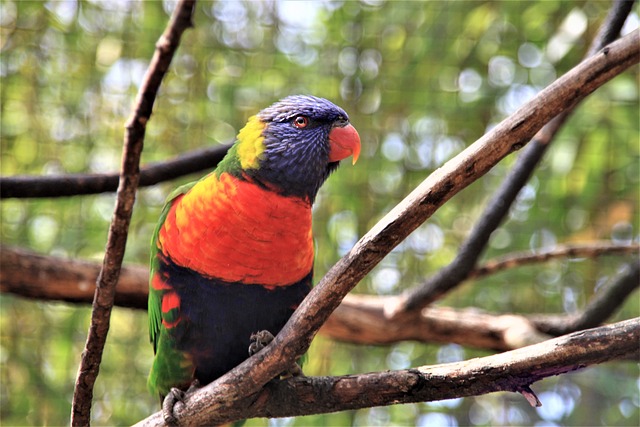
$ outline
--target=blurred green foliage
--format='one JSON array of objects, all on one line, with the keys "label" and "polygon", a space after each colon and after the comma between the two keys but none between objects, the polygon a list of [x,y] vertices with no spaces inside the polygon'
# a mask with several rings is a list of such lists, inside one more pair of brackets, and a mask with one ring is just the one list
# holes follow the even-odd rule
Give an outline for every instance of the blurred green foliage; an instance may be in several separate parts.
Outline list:
[{"label": "blurred green foliage", "polygon": [[[292,93],[309,93],[328,98],[345,108],[362,136],[363,152],[358,165],[342,167],[323,188],[315,208],[315,232],[318,244],[316,277],[320,277],[368,229],[429,174],[581,59],[610,5],[604,1],[450,2],[367,2],[198,2],[194,29],[188,31],[162,87],[147,133],[143,162],[161,161],[186,151],[231,140],[248,117],[275,100]],[[3,175],[114,172],[119,166],[123,127],[142,76],[172,8],[172,1],[1,1],[0,6],[1,146]],[[514,207],[507,222],[493,237],[486,257],[569,242],[598,239],[628,242],[639,239],[638,184],[640,173],[638,74],[637,66],[593,94],[572,117]],[[544,406],[533,410],[521,396],[506,394],[270,421],[269,425],[640,425],[637,364],[615,363],[544,381],[534,386]],[[75,375],[88,328],[89,308],[82,306],[28,301],[2,294],[0,301],[1,420],[3,425],[67,425]],[[442,304],[500,312],[570,313],[580,309],[602,283],[613,275],[624,259],[609,256],[598,260],[562,260],[505,272],[465,286],[447,296]],[[399,246],[357,287],[356,292],[392,295],[414,285],[449,262],[516,157],[512,156],[451,201]],[[27,247],[45,254],[101,260],[114,201],[114,194],[58,199],[2,201],[1,243]],[[159,409],[144,387],[152,351],[148,343],[146,313],[116,308],[96,389],[92,417],[96,425],[130,424]],[[386,347],[365,347],[333,342],[319,336],[312,346],[307,375],[336,375],[448,362],[487,353],[454,345],[427,345],[408,342]],[[194,176],[139,191],[125,263],[146,264],[150,236],[166,193]],[[636,293],[615,318],[637,317],[640,310]],[[638,26],[637,9],[624,30]],[[251,420],[249,425],[265,425],[266,420]]]}]

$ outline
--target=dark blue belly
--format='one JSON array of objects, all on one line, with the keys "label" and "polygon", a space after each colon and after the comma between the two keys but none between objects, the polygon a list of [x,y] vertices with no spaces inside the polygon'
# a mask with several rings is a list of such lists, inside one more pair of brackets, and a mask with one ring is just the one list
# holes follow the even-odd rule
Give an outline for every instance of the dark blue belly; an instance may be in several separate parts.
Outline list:
[{"label": "dark blue belly", "polygon": [[311,289],[312,272],[302,280],[295,284],[270,290],[259,285],[249,285],[238,283],[226,283],[218,280],[205,278],[188,269],[171,264],[161,265],[161,269],[169,273],[169,283],[180,297],[180,325],[172,329],[177,348],[191,355],[196,368],[195,377],[203,384],[207,384],[235,367],[247,358],[251,334],[266,329],[275,336],[285,324],[293,312]]}]

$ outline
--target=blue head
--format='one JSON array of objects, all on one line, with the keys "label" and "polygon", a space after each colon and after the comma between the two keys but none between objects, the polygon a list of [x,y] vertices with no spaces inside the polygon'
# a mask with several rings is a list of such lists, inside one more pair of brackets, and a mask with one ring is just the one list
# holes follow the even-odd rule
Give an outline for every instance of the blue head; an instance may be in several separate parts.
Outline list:
[{"label": "blue head", "polygon": [[296,95],[287,97],[264,109],[256,117],[263,125],[261,134],[263,146],[258,148],[255,167],[244,168],[243,172],[253,180],[282,194],[306,198],[312,203],[320,187],[332,171],[338,167],[340,160],[353,155],[355,164],[360,150],[360,140],[357,132],[349,122],[349,118],[344,110],[325,99],[311,96]]}]

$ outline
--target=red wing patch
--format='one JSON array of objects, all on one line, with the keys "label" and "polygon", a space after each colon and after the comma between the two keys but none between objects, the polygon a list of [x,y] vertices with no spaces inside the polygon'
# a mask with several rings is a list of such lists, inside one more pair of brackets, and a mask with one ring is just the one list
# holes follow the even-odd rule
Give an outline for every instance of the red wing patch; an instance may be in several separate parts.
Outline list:
[{"label": "red wing patch", "polygon": [[164,294],[162,300],[162,313],[168,313],[174,309],[179,309],[180,305],[180,299],[178,295],[174,292],[169,292]]},{"label": "red wing patch", "polygon": [[151,282],[151,285],[153,289],[158,291],[165,290],[170,290],[172,289],[170,285],[163,281],[163,280],[158,273],[154,274]]},{"label": "red wing patch", "polygon": [[172,291],[165,293],[162,297],[162,324],[168,329],[173,328],[178,325],[181,319],[180,316],[180,299],[176,292]]}]

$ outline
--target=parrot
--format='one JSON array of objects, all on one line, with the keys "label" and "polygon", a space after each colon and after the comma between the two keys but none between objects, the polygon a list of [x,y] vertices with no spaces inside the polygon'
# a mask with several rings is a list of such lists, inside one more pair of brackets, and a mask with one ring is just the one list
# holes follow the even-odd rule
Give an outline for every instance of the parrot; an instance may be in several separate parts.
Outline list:
[{"label": "parrot", "polygon": [[[308,95],[292,95],[282,99],[249,118],[225,156],[213,171],[197,181],[181,186],[168,196],[151,240],[150,272],[148,304],[149,336],[155,353],[147,384],[151,393],[160,398],[164,413],[169,395],[182,393],[193,385],[205,385],[226,373],[249,357],[250,342],[263,331],[276,335],[312,288],[314,245],[312,230],[312,205],[321,186],[342,160],[351,156],[355,165],[361,149],[360,138],[345,111],[326,99]],[[175,399],[168,407],[171,412]]]}]

